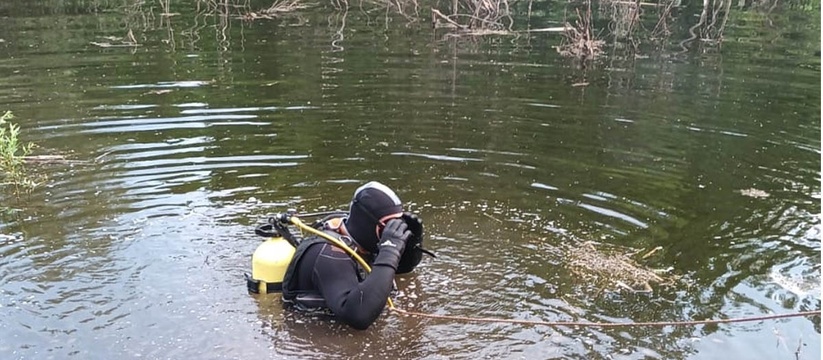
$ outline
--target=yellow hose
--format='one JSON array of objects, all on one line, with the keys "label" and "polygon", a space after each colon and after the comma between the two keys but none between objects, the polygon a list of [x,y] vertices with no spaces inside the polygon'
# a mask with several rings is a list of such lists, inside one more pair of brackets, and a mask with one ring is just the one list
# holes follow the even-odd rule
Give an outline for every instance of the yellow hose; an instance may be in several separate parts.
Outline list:
[{"label": "yellow hose", "polygon": [[[302,222],[303,221],[294,216],[288,216],[289,221],[300,229],[322,237],[342,249],[357,261],[367,272],[371,272],[371,267],[357,253],[344,243],[338,239],[332,236],[311,227]],[[394,305],[391,298],[387,298],[387,303],[390,309],[394,309]]]}]

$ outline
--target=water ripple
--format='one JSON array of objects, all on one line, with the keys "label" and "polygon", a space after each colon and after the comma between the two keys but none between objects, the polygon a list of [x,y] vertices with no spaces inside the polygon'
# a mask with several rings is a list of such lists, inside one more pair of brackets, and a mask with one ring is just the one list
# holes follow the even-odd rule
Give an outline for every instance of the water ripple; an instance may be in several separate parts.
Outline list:
[{"label": "water ripple", "polygon": [[151,84],[141,84],[119,85],[114,85],[109,87],[115,89],[131,89],[154,88],[193,88],[200,87],[208,85],[212,83],[211,81],[204,81],[191,80],[187,81],[161,82]]},{"label": "water ripple", "polygon": [[255,119],[258,115],[240,115],[223,114],[211,116],[205,115],[168,118],[153,118],[131,119],[125,119],[109,121],[100,121],[91,123],[83,124],[82,127],[91,129],[82,130],[82,132],[89,133],[100,133],[137,132],[180,129],[193,129],[206,128],[214,126],[231,126],[268,125],[268,122],[234,121],[230,120],[238,120]]},{"label": "water ripple", "polygon": [[445,161],[463,162],[474,161],[484,161],[483,159],[475,158],[460,157],[445,155],[439,155],[418,153],[402,152],[392,152],[391,155],[404,156],[409,156],[420,157],[434,160]]}]

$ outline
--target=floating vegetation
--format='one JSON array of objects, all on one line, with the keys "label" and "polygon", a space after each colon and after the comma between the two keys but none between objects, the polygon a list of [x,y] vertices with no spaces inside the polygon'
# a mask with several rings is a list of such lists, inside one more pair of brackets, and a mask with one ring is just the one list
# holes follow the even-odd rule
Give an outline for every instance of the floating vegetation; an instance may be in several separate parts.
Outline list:
[{"label": "floating vegetation", "polygon": [[97,46],[102,48],[119,47],[137,47],[141,46],[136,39],[131,29],[129,29],[125,37],[109,36],[101,37],[102,40],[106,40],[108,41],[90,42],[91,45]]},{"label": "floating vegetation", "polygon": [[[657,270],[649,269],[637,263],[633,258],[643,251],[630,252],[615,246],[608,246],[588,241],[577,246],[567,249],[565,255],[572,273],[585,279],[599,280],[598,282],[609,283],[634,293],[653,293],[653,286],[665,286],[673,284],[676,279],[671,275],[667,274],[669,270]],[[656,248],[644,253],[641,259],[647,258],[661,249]]]},{"label": "floating vegetation", "polygon": [[761,190],[753,188],[748,188],[750,189],[743,189],[738,191],[744,196],[746,196],[754,198],[765,198],[771,196],[768,192]]},{"label": "floating vegetation", "polygon": [[778,270],[774,269],[768,274],[767,282],[774,284],[791,293],[799,297],[802,297],[820,295],[820,279],[819,272],[814,275],[801,276],[796,274],[791,274],[785,275]]},{"label": "floating vegetation", "polygon": [[280,15],[303,9],[310,7],[312,4],[305,4],[303,0],[276,0],[267,8],[255,12],[253,11],[247,11],[240,17],[245,20],[269,19],[273,19]]}]

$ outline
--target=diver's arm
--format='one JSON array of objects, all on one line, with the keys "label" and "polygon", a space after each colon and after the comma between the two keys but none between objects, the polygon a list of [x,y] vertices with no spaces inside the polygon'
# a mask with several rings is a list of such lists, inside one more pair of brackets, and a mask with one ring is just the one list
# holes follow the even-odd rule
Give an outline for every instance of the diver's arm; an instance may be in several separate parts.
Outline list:
[{"label": "diver's arm", "polygon": [[371,272],[363,282],[358,281],[357,269],[349,255],[328,243],[317,259],[312,277],[330,310],[344,323],[357,329],[363,330],[369,327],[377,318],[384,308],[393,285],[395,270],[387,266],[374,266]]}]

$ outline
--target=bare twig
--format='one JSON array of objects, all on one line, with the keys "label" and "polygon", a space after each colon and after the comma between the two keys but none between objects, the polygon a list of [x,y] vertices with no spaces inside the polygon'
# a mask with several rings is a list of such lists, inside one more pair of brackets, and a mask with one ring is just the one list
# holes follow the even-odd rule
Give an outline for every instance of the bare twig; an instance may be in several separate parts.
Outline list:
[{"label": "bare twig", "polygon": [[433,15],[445,21],[453,26],[457,28],[464,29],[467,27],[458,23],[454,21],[448,17],[442,14],[439,10],[432,8],[431,11]]},{"label": "bare twig", "polygon": [[662,246],[658,246],[656,247],[647,253],[642,256],[641,259],[645,259],[649,257],[656,252],[663,249],[663,247]]},{"label": "bare twig", "polygon": [[485,213],[481,213],[485,216],[493,220],[499,222],[497,223],[502,223],[503,221],[496,218],[492,216]]}]

